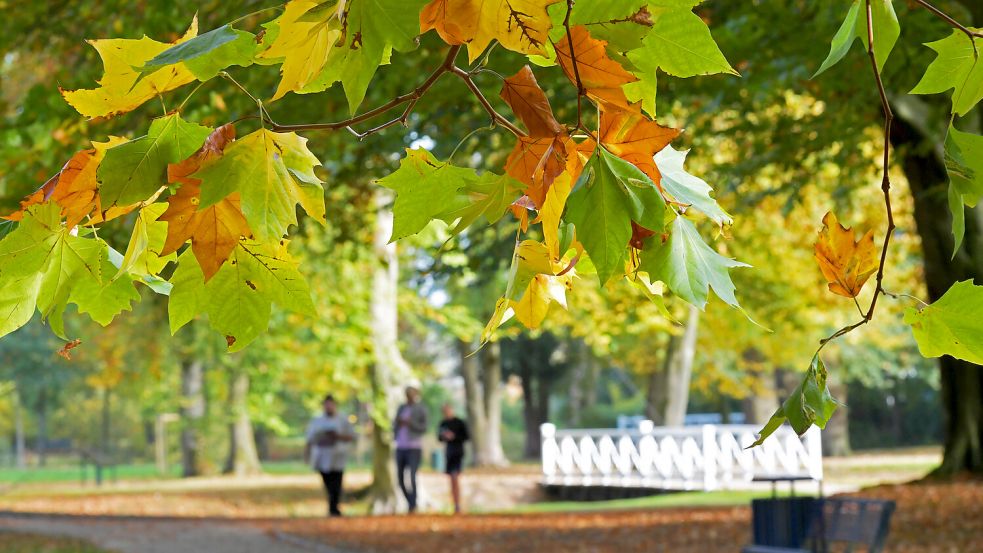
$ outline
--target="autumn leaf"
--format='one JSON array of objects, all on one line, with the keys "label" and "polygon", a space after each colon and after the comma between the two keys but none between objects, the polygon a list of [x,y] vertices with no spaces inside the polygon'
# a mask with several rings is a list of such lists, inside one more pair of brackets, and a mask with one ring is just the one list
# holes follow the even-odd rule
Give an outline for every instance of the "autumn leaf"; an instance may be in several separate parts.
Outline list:
[{"label": "autumn leaf", "polygon": [[828,287],[831,292],[845,297],[854,298],[859,294],[866,281],[877,271],[878,261],[873,239],[873,231],[869,231],[862,236],[859,241],[854,241],[854,232],[850,229],[843,227],[832,212],[828,212],[823,219],[823,227],[815,244],[815,257],[823,275],[829,283]]},{"label": "autumn leaf", "polygon": [[65,343],[61,348],[56,351],[56,354],[67,360],[72,360],[71,351],[81,345],[81,339],[77,339],[77,338]]},{"label": "autumn leaf", "polygon": [[115,209],[103,215],[97,178],[97,170],[107,150],[126,142],[125,138],[111,137],[107,142],[93,142],[93,148],[76,152],[64,166],[61,171],[50,179],[39,189],[21,201],[21,209],[3,218],[18,221],[22,219],[27,209],[32,206],[52,201],[58,204],[69,228],[76,226],[86,217],[90,217],[89,224],[108,220],[132,210],[135,206],[127,206]]},{"label": "autumn leaf", "polygon": [[469,61],[473,62],[487,47],[495,39],[507,49],[525,54],[543,54],[549,31],[552,25],[547,8],[561,0],[432,0],[420,13],[420,29],[424,33],[434,28],[444,41],[452,45],[467,44]]},{"label": "autumn leaf", "polygon": [[239,192],[241,199],[241,211],[254,235],[261,241],[278,241],[285,235],[289,226],[297,223],[296,206],[298,202],[310,216],[323,224],[325,212],[323,190],[320,179],[314,174],[314,167],[321,164],[307,148],[307,140],[293,133],[277,133],[264,129],[260,129],[226,146],[223,154],[203,166],[192,175],[201,182],[200,210],[217,204],[234,192]]},{"label": "autumn leaf", "polygon": [[564,129],[555,119],[548,99],[538,83],[530,67],[526,65],[517,73],[504,81],[500,96],[510,107],[523,123],[529,132],[529,136],[538,137],[556,136],[564,133]]},{"label": "autumn leaf", "polygon": [[168,223],[167,235],[161,255],[167,255],[177,251],[189,238],[192,243],[192,250],[201,268],[206,282],[214,276],[235,248],[241,236],[249,237],[252,233],[240,208],[240,192],[232,192],[214,204],[199,210],[201,193],[201,180],[190,176],[201,168],[219,158],[228,144],[234,140],[235,130],[233,124],[226,124],[212,132],[198,152],[182,162],[168,166],[168,181],[181,184],[176,193],[169,198],[167,209],[159,219]]},{"label": "autumn leaf", "polygon": [[[638,80],[620,64],[609,57],[606,49],[607,43],[592,37],[585,26],[575,26],[570,29],[569,40],[566,34],[555,43],[557,59],[563,71],[571,82],[576,84],[578,75],[589,97],[601,103],[628,108],[629,102],[621,86]],[[576,72],[574,68],[574,60],[576,60]],[[570,41],[574,47],[571,52]]]},{"label": "autumn leaf", "polygon": [[516,144],[506,161],[506,173],[526,185],[524,192],[532,201],[537,208],[543,205],[547,192],[555,179],[566,170],[569,156],[577,147],[565,134],[549,137],[518,137]]},{"label": "autumn leaf", "polygon": [[112,39],[87,41],[98,51],[104,65],[104,75],[99,81],[99,88],[89,90],[61,91],[66,101],[81,114],[91,118],[111,116],[130,111],[151,99],[195,80],[195,76],[182,64],[169,65],[142,76],[139,68],[158,54],[197,35],[198,25],[196,16],[186,34],[174,43],[159,42],[145,36],[140,39]]},{"label": "autumn leaf", "polygon": [[663,149],[680,134],[680,130],[662,126],[636,110],[622,109],[608,105],[601,108],[599,138],[607,150],[642,170],[661,189],[661,174],[655,161],[654,156]]},{"label": "autumn leaf", "polygon": [[270,47],[257,55],[257,59],[281,60],[281,80],[271,100],[276,100],[284,96],[287,92],[301,90],[315,79],[321,72],[334,45],[341,36],[341,10],[322,10],[317,18],[303,18],[309,11],[319,6],[319,2],[311,0],[295,0],[287,3],[283,13],[275,22],[278,32]]}]

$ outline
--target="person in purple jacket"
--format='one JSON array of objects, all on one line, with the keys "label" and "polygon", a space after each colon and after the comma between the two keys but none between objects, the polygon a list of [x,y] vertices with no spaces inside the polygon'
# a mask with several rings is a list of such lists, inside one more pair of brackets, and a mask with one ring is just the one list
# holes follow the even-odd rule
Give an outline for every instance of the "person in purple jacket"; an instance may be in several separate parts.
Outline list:
[{"label": "person in purple jacket", "polygon": [[393,425],[395,435],[397,475],[399,485],[407,501],[410,513],[415,513],[417,506],[417,474],[422,458],[422,442],[428,426],[426,409],[420,402],[420,391],[416,385],[410,385],[405,388],[406,402],[398,408]]}]

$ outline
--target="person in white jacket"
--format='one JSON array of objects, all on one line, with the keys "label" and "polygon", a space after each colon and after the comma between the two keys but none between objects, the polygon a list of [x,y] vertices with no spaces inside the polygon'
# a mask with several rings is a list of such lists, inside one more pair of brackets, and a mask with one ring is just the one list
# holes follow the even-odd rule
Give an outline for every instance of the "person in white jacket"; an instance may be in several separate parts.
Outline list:
[{"label": "person in white jacket", "polygon": [[305,457],[313,469],[321,475],[328,500],[328,516],[341,516],[339,504],[342,487],[343,475],[348,453],[348,447],[355,437],[354,430],[347,417],[338,412],[334,397],[329,393],[322,401],[323,413],[313,418],[308,425],[306,432]]}]

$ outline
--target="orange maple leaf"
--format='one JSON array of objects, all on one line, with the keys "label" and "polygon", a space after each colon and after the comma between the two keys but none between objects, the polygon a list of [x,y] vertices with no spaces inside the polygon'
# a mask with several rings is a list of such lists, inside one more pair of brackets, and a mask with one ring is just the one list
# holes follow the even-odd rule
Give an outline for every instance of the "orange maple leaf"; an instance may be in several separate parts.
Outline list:
[{"label": "orange maple leaf", "polygon": [[206,281],[216,274],[235,248],[241,236],[250,236],[251,232],[241,210],[239,192],[234,192],[212,206],[199,211],[201,180],[189,176],[221,155],[226,145],[235,138],[235,130],[233,124],[226,124],[212,132],[198,152],[182,162],[168,165],[168,181],[182,185],[169,199],[168,208],[159,219],[168,223],[166,240],[161,255],[167,255],[178,250],[187,240],[191,239],[193,252],[200,265]]},{"label": "orange maple leaf", "polygon": [[[588,97],[602,104],[607,104],[627,108],[629,103],[622,89],[623,85],[639,79],[623,68],[621,64],[611,59],[607,54],[605,41],[592,38],[585,26],[575,26],[570,29],[569,39],[566,34],[554,44],[559,64],[570,81],[576,84],[578,75]],[[574,68],[574,58],[576,62],[576,72]],[[572,54],[570,46],[572,41]]]},{"label": "orange maple leaf", "polygon": [[823,217],[823,227],[815,244],[815,257],[832,293],[847,297],[854,298],[858,295],[865,283],[878,270],[878,261],[873,239],[873,231],[867,231],[858,241],[854,241],[855,233],[838,222],[836,216],[830,211]]},{"label": "orange maple leaf", "polygon": [[526,65],[518,72],[504,81],[500,96],[510,107],[523,123],[532,137],[544,137],[560,135],[565,132],[562,126],[555,118],[548,99],[538,83],[530,67]]},{"label": "orange maple leaf", "polygon": [[606,106],[601,109],[599,136],[601,143],[612,153],[633,164],[647,174],[660,189],[661,175],[652,157],[664,148],[682,132],[677,129],[663,126],[650,119],[639,110],[621,109],[611,106]]},{"label": "orange maple leaf", "polygon": [[96,178],[96,171],[107,149],[127,141],[123,138],[111,137],[107,142],[93,142],[93,148],[76,152],[56,175],[52,177],[39,189],[21,201],[21,209],[3,218],[10,220],[20,220],[28,207],[52,200],[61,206],[61,215],[65,218],[67,227],[73,227],[89,216],[88,224],[101,223],[134,210],[140,204],[114,207],[103,214],[98,193],[99,184]]},{"label": "orange maple leaf", "polygon": [[422,9],[420,16],[421,34],[434,28],[444,41],[450,44],[466,44],[470,62],[474,61],[494,39],[507,49],[526,54],[545,54],[544,48],[552,23],[546,8],[561,0],[433,0]]}]

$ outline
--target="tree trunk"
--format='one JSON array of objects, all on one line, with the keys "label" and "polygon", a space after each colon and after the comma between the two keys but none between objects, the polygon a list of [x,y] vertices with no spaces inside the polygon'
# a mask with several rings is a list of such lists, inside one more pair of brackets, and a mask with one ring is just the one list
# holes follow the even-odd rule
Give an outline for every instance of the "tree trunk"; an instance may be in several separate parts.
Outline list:
[{"label": "tree trunk", "polygon": [[395,473],[392,449],[390,424],[397,399],[398,383],[407,381],[411,375],[410,368],[402,356],[398,346],[398,315],[397,306],[398,284],[398,257],[395,243],[389,243],[393,227],[393,215],[390,209],[391,194],[381,188],[375,193],[376,219],[373,244],[376,258],[376,266],[373,272],[373,285],[370,309],[372,320],[372,334],[374,362],[369,372],[373,397],[371,416],[373,420],[373,478],[369,496],[370,510],[374,513],[394,513],[399,503],[395,485]]},{"label": "tree trunk", "polygon": [[523,364],[520,374],[523,396],[523,412],[525,431],[525,439],[523,457],[529,459],[539,458],[541,454],[541,446],[540,425],[547,421],[541,416],[543,409],[537,404],[541,399],[541,394],[536,393],[537,385],[540,390],[544,388],[542,380],[534,384],[533,372],[527,365]]},{"label": "tree trunk", "polygon": [[15,437],[14,441],[15,459],[15,468],[22,469],[26,468],[26,455],[23,407],[20,400],[19,391],[15,389],[13,394],[15,427]]},{"label": "tree trunk", "polygon": [[100,448],[104,461],[111,463],[112,456],[114,452],[111,443],[111,390],[107,388],[102,390],[102,399],[100,440],[101,444]]},{"label": "tree trunk", "polygon": [[181,409],[182,424],[181,437],[182,467],[182,475],[186,477],[201,476],[204,471],[204,460],[201,454],[201,427],[206,409],[203,385],[203,363],[196,359],[184,359],[181,365],[182,404]]},{"label": "tree trunk", "polygon": [[[902,155],[901,162],[914,198],[914,214],[923,249],[925,278],[929,299],[934,302],[955,282],[970,279],[978,280],[983,273],[983,233],[981,229],[981,207],[966,211],[965,239],[959,251],[952,257],[953,242],[947,197],[947,174],[936,142],[926,135],[917,120],[909,120],[905,116],[909,110],[901,109],[891,139]],[[939,360],[944,434],[944,452],[942,465],[935,472],[940,475],[950,475],[964,470],[983,474],[983,367],[945,356]]]},{"label": "tree trunk", "polygon": [[836,411],[835,416],[830,419],[822,433],[822,446],[824,456],[832,456],[836,457],[847,456],[851,454],[851,449],[849,435],[849,412],[848,385],[840,380],[830,380],[829,381],[830,394],[841,403]]},{"label": "tree trunk", "polygon": [[667,426],[682,426],[685,421],[692,370],[695,357],[700,310],[690,305],[687,321],[682,333],[671,337],[667,346],[663,369],[650,376],[647,413],[656,425]]},{"label": "tree trunk", "polygon": [[37,433],[36,450],[38,458],[38,466],[42,467],[46,466],[46,459],[47,455],[46,450],[48,436],[47,427],[47,394],[46,390],[42,388],[39,394],[37,408],[37,414],[38,418],[37,425]]},{"label": "tree trunk", "polygon": [[574,427],[581,427],[583,411],[586,403],[586,392],[589,376],[589,360],[590,354],[589,349],[583,340],[571,338],[569,342],[571,353],[572,370],[569,381],[568,396],[568,410],[569,424]]},{"label": "tree trunk", "polygon": [[501,434],[502,369],[500,344],[496,341],[485,346],[481,352],[481,360],[483,385],[482,390],[484,397],[483,404],[486,435],[485,442],[486,450],[484,456],[486,466],[508,466],[509,462],[502,447]]},{"label": "tree trunk", "polygon": [[229,405],[229,414],[233,417],[229,427],[229,450],[223,473],[239,476],[255,475],[262,472],[251,422],[248,411],[248,394],[250,382],[248,373],[244,370],[234,370],[230,376],[228,401]]},{"label": "tree trunk", "polygon": [[484,398],[479,371],[479,359],[477,355],[470,355],[474,350],[473,344],[467,342],[459,341],[458,346],[460,357],[460,370],[464,383],[467,416],[471,434],[472,449],[474,453],[472,463],[476,466],[483,466],[487,463],[488,447],[488,431]]}]

